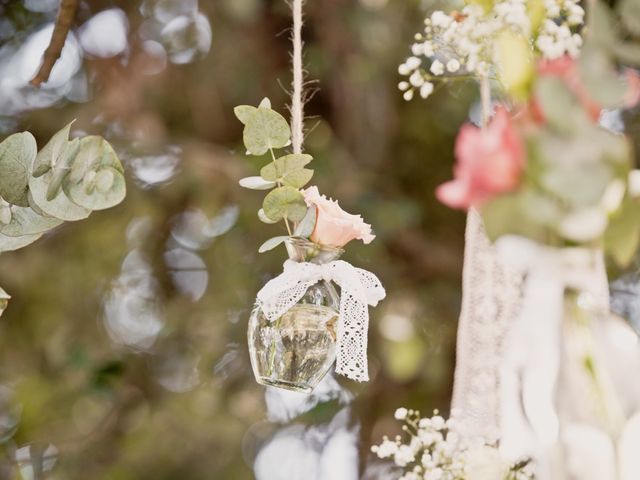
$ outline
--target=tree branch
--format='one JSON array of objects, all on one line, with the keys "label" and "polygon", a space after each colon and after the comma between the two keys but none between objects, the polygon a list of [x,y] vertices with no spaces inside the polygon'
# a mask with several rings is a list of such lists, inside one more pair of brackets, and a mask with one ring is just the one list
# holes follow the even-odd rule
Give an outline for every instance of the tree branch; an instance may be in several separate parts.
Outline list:
[{"label": "tree branch", "polygon": [[74,19],[76,10],[78,4],[78,0],[61,0],[52,35],[49,45],[44,53],[41,65],[39,70],[30,83],[38,87],[43,83],[47,81],[56,62],[60,56],[66,40],[69,31]]}]

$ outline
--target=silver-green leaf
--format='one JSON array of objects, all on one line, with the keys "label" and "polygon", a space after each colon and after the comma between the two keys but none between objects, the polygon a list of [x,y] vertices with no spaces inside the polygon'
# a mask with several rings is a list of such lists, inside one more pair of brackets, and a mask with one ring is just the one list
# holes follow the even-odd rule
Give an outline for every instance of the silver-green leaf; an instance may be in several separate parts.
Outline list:
[{"label": "silver-green leaf", "polygon": [[315,228],[317,219],[317,206],[312,206],[307,209],[307,213],[303,219],[298,225],[294,232],[294,236],[309,238],[313,232]]},{"label": "silver-green leaf", "polygon": [[102,210],[110,208],[122,202],[126,195],[126,185],[124,177],[122,173],[111,167],[105,167],[91,176],[92,171],[88,172],[91,179],[78,183],[67,181],[63,182],[63,189],[65,194],[76,204],[89,210]]},{"label": "silver-green leaf", "polygon": [[263,253],[269,251],[273,249],[282,243],[290,237],[287,236],[280,236],[271,238],[263,243],[258,249],[259,253]]},{"label": "silver-green leaf", "polygon": [[272,148],[281,148],[285,146],[289,143],[291,132],[288,124],[284,117],[278,113],[268,108],[259,108],[245,126],[243,134],[243,138],[246,149],[250,154],[259,156],[264,154]]},{"label": "silver-green leaf", "polygon": [[0,228],[0,233],[7,236],[13,237],[17,237],[25,235],[31,235],[40,234],[62,224],[62,220],[52,217],[39,215],[34,210],[29,207],[21,207],[13,206],[11,209],[11,221],[6,225]]},{"label": "silver-green leaf", "polygon": [[313,157],[307,154],[290,154],[278,158],[261,169],[260,176],[266,180],[271,181],[277,181],[282,179],[286,175],[292,172],[303,169],[306,165],[312,161]]},{"label": "silver-green leaf", "polygon": [[0,196],[9,203],[21,206],[28,206],[28,184],[33,162],[36,156],[37,148],[35,139],[31,133],[27,132],[23,132],[14,134],[5,139],[0,145],[0,170],[2,173],[0,176]]},{"label": "silver-green leaf", "polygon": [[276,187],[276,182],[272,181],[268,181],[259,176],[252,176],[250,177],[245,177],[239,181],[239,185],[243,187],[248,189],[259,190],[267,190]]},{"label": "silver-green leaf", "polygon": [[239,105],[234,108],[234,114],[242,124],[246,125],[253,117],[258,110],[256,107],[248,105]]},{"label": "silver-green leaf", "polygon": [[71,127],[75,120],[73,120],[50,138],[49,142],[38,152],[34,162],[32,174],[37,177],[42,175],[56,164],[61,154],[64,154],[66,145],[67,145]]},{"label": "silver-green leaf", "polygon": [[257,214],[260,221],[267,224],[273,224],[278,223],[279,220],[272,220],[268,217],[266,215],[263,208],[262,210],[262,208],[258,210],[258,214]]},{"label": "silver-green leaf", "polygon": [[278,220],[285,218],[294,221],[299,221],[303,219],[307,211],[307,207],[301,192],[294,188],[289,186],[283,186],[272,191],[264,198],[263,207],[266,216],[272,220]]}]

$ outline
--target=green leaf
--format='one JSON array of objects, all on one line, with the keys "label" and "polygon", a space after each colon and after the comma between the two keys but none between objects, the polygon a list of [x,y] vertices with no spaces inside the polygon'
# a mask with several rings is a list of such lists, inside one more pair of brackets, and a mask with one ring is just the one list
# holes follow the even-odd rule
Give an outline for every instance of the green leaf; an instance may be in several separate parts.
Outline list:
[{"label": "green leaf", "polygon": [[[45,214],[65,221],[76,221],[86,218],[90,215],[91,211],[76,204],[69,199],[63,189],[51,200],[47,200],[47,193],[53,172],[54,171],[50,170],[39,177],[32,177],[29,181],[29,203],[36,212]],[[67,175],[65,182],[68,182],[71,175]]]},{"label": "green leaf", "polygon": [[3,202],[3,203],[5,203],[0,206],[0,225],[7,225],[11,222],[12,218],[11,205]]},{"label": "green leaf", "polygon": [[36,241],[43,236],[41,234],[29,235],[25,235],[18,237],[12,237],[4,235],[0,233],[0,253],[3,252],[14,251],[24,247]]},{"label": "green leaf", "polygon": [[42,233],[62,224],[62,220],[52,217],[39,215],[34,210],[29,207],[20,207],[15,206],[11,207],[12,214],[11,220],[8,224],[0,228],[0,233],[7,236],[16,237],[27,235],[33,235]]},{"label": "green leaf", "polygon": [[628,41],[630,42],[618,42],[610,48],[619,61],[624,64],[635,66],[640,66],[640,45],[636,43]]},{"label": "green leaf", "polygon": [[119,171],[111,167],[105,167],[94,173],[92,169],[87,174],[84,181],[77,183],[70,181],[65,181],[63,184],[64,193],[76,204],[89,210],[102,210],[110,208],[122,202],[126,195],[126,186],[124,175]]},{"label": "green leaf", "polygon": [[549,233],[559,213],[547,197],[528,190],[523,190],[517,193],[498,197],[488,202],[482,207],[481,211],[488,237],[493,241],[506,234],[521,235],[545,243],[549,241]]},{"label": "green leaf", "polygon": [[605,47],[610,47],[618,41],[617,34],[618,29],[612,13],[608,6],[604,4],[601,0],[596,0],[589,5],[589,14],[591,21],[589,35],[589,41],[594,41]]},{"label": "green leaf", "polygon": [[539,29],[542,25],[546,17],[546,9],[544,0],[530,0],[526,2],[527,14],[530,20],[531,24],[531,29],[536,35]]},{"label": "green leaf", "polygon": [[71,169],[70,180],[73,183],[78,183],[82,181],[87,173],[92,170],[98,171],[109,166],[124,175],[124,169],[117,155],[109,143],[103,138],[99,136],[88,136],[80,139],[80,148],[78,153],[72,163]]},{"label": "green leaf", "polygon": [[528,97],[530,87],[534,74],[534,69],[533,52],[529,43],[522,35],[518,35],[509,30],[506,30],[499,34],[496,43],[498,74],[499,79],[506,91],[516,98],[524,99]]},{"label": "green leaf", "polygon": [[290,237],[287,236],[280,236],[271,238],[266,241],[259,247],[258,252],[263,253],[269,251],[273,249],[282,243]]},{"label": "green leaf", "polygon": [[258,110],[256,107],[248,105],[242,105],[234,107],[234,114],[242,124],[246,125],[253,117]]},{"label": "green leaf", "polygon": [[535,88],[536,98],[546,120],[551,127],[559,132],[565,133],[572,133],[588,122],[586,115],[582,108],[579,104],[577,99],[564,83],[563,81],[555,77],[548,76],[540,78],[536,83]]},{"label": "green leaf", "polygon": [[618,3],[618,11],[623,24],[629,32],[637,36],[640,35],[640,2],[637,0],[623,0]]},{"label": "green leaf", "polygon": [[37,148],[35,139],[31,133],[27,132],[12,134],[0,144],[0,184],[0,196],[9,203],[21,206],[28,206],[28,183],[33,162],[36,156]]},{"label": "green leaf", "polygon": [[258,108],[262,108],[271,109],[272,107],[272,105],[270,100],[268,97],[264,97],[261,101]]},{"label": "green leaf", "polygon": [[245,126],[243,138],[246,149],[250,154],[259,156],[264,154],[272,148],[281,148],[285,146],[289,143],[291,133],[288,123],[279,113],[267,108],[259,108]]},{"label": "green leaf", "polygon": [[75,120],[74,120],[53,135],[47,144],[38,152],[33,166],[33,170],[32,174],[37,177],[42,175],[56,164],[60,155],[64,153],[65,147],[68,142],[71,127]]},{"label": "green leaf", "polygon": [[245,177],[239,181],[239,185],[243,187],[248,189],[259,190],[267,190],[275,187],[277,182],[271,181],[267,181],[263,178],[259,176],[252,176],[250,177]]},{"label": "green leaf", "polygon": [[284,176],[282,180],[283,184],[296,188],[301,188],[307,184],[311,179],[313,177],[314,171],[310,169],[302,169],[290,173]]},{"label": "green leaf", "polygon": [[298,225],[294,232],[294,236],[309,238],[315,229],[317,217],[317,208],[314,204],[314,206],[308,207],[307,212],[304,218]]},{"label": "green leaf", "polygon": [[589,97],[604,107],[619,107],[623,105],[625,97],[628,87],[624,78],[619,75],[614,64],[605,50],[597,45],[593,42],[589,42],[583,47],[579,63],[579,68],[582,81],[588,92]]},{"label": "green leaf", "polygon": [[604,246],[605,250],[614,260],[621,267],[625,267],[630,263],[640,243],[640,205],[627,197],[621,208],[610,218],[609,223],[604,235]]},{"label": "green leaf", "polygon": [[71,168],[70,166],[74,160],[79,151],[80,145],[80,140],[77,138],[72,141],[65,144],[62,149],[63,151],[58,158],[51,170],[52,173],[50,182],[47,191],[47,200],[51,201],[57,195],[61,188],[63,181],[70,172]]},{"label": "green leaf", "polygon": [[284,177],[286,175],[295,171],[303,169],[306,165],[312,161],[313,157],[307,154],[290,154],[278,158],[261,169],[260,176],[267,181],[281,181]]},{"label": "green leaf", "polygon": [[295,221],[299,221],[303,219],[306,214],[307,207],[302,194],[295,188],[288,186],[284,186],[273,190],[265,197],[263,204],[263,209],[266,216],[272,220],[278,220],[285,218]]},{"label": "green leaf", "polygon": [[264,223],[269,224],[273,224],[278,223],[279,220],[272,220],[268,217],[267,217],[262,208],[258,210],[258,218]]}]

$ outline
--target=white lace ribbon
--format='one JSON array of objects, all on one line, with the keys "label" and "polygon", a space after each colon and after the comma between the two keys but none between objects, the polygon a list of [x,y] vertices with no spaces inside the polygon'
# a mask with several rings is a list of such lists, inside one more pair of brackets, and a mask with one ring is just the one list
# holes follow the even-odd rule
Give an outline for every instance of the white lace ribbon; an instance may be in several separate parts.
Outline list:
[{"label": "white lace ribbon", "polygon": [[[500,397],[501,449],[508,458],[515,459],[530,455],[545,460],[554,447],[559,431],[559,422],[555,409],[555,387],[560,365],[562,337],[563,301],[565,288],[570,287],[592,294],[594,305],[606,307],[608,303],[608,295],[602,258],[597,251],[577,248],[556,249],[542,246],[530,240],[521,237],[507,236],[496,241],[496,248],[502,259],[526,272],[525,288],[521,312],[509,329],[500,369]],[[542,461],[540,478],[551,478],[544,471],[546,467]]]},{"label": "white lace ribbon", "polygon": [[287,260],[284,264],[283,273],[268,282],[257,294],[257,302],[268,320],[274,321],[297,303],[304,295],[307,289],[321,280],[332,281],[341,288],[341,294],[337,336],[337,349],[336,372],[356,381],[368,381],[367,344],[367,336],[369,319],[368,306],[374,306],[385,297],[386,293],[378,278],[373,273],[354,267],[346,261],[339,260],[324,264],[317,264]]}]

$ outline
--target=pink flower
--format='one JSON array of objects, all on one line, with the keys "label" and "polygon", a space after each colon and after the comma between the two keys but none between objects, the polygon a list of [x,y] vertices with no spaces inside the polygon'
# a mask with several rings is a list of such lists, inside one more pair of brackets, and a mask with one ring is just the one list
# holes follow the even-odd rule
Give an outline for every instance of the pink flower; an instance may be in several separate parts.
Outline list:
[{"label": "pink flower", "polygon": [[371,226],[365,223],[360,215],[353,215],[346,212],[340,207],[337,201],[327,199],[325,195],[320,195],[318,188],[313,186],[302,191],[306,204],[310,207],[315,205],[317,214],[316,225],[310,237],[312,241],[322,245],[336,247],[342,247],[350,241],[354,239],[362,240],[365,244],[369,244],[376,237],[372,233]]},{"label": "pink flower", "polygon": [[503,108],[499,108],[491,122],[484,130],[468,124],[463,126],[458,135],[455,146],[456,164],[454,168],[455,179],[438,187],[436,195],[441,202],[453,208],[467,209],[473,206],[478,206],[499,194],[514,190],[518,185],[525,162],[525,151],[524,144],[511,122],[509,115]]}]

